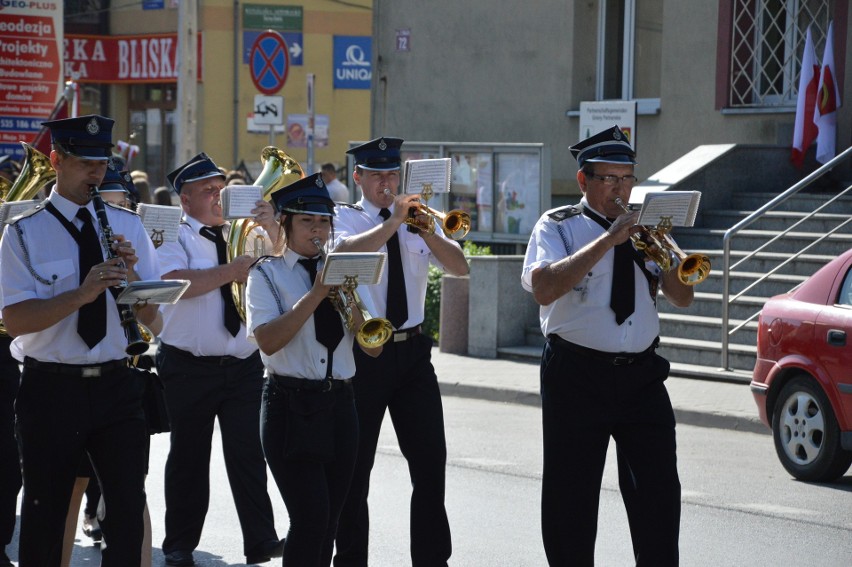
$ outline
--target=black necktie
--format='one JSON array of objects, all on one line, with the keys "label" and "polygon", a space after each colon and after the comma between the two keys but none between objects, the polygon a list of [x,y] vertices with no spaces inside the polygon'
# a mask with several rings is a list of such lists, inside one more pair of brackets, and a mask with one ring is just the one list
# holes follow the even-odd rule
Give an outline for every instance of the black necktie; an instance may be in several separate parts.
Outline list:
[{"label": "black necktie", "polygon": [[[626,241],[614,247],[614,261],[611,292],[610,306],[615,314],[617,324],[621,325],[634,311],[635,305],[635,272],[633,267],[634,261],[634,251],[631,240]],[[604,219],[587,207],[584,207],[584,214],[596,222],[603,228],[607,230],[614,220]]]},{"label": "black necktie", "polygon": [[[106,334],[106,295],[102,292],[94,301],[81,307],[78,313],[78,319],[77,332],[90,349],[99,343]],[[76,215],[83,223],[80,230],[79,249],[80,283],[82,284],[92,267],[104,261],[100,242],[89,212],[86,208],[80,208]]]},{"label": "black necktie", "polygon": [[[326,346],[329,352],[333,352],[343,337],[344,333],[341,318],[336,312],[328,297],[325,297],[316,309],[314,313],[314,318],[315,334],[317,339],[322,345]],[[308,272],[312,286],[315,281],[317,274],[317,265],[319,258],[304,258],[297,260]]]},{"label": "black necktie", "polygon": [[[230,283],[220,286],[220,291],[224,304],[223,316],[224,320],[224,324],[226,328],[232,336],[236,336],[240,329],[240,317],[234,302]],[[214,242],[216,247],[219,266],[227,263],[227,246],[222,233],[223,225],[213,227],[202,227],[199,232],[204,237]]]},{"label": "black necktie", "polygon": [[[386,316],[395,329],[399,329],[408,318],[407,299],[404,276],[401,259],[398,235],[396,231],[387,242],[388,262],[387,303]],[[382,208],[379,214],[386,221],[390,216],[390,210]]]},{"label": "black necktie", "polygon": [[629,240],[614,247],[614,263],[610,306],[615,313],[617,325],[621,325],[634,311],[635,303],[635,275],[632,244]]}]

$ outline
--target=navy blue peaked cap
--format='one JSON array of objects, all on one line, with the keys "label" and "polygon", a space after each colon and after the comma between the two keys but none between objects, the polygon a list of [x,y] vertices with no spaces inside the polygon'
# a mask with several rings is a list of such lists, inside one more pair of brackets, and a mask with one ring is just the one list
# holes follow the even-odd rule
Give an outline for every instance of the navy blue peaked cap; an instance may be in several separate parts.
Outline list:
[{"label": "navy blue peaked cap", "polygon": [[183,184],[213,177],[221,176],[224,180],[225,176],[218,168],[211,158],[202,152],[190,159],[190,160],[167,175],[169,181],[179,195]]},{"label": "navy blue peaked cap", "polygon": [[332,200],[320,173],[317,173],[296,181],[271,194],[271,200],[278,212],[298,214],[312,214],[334,216],[334,201]]},{"label": "navy blue peaked cap", "polygon": [[[107,170],[103,180],[99,188],[99,192],[123,192],[128,194],[132,194],[135,190],[130,175],[126,170],[120,171],[121,164],[118,160],[110,159],[108,163]],[[134,191],[130,191],[132,186]]]},{"label": "navy blue peaked cap", "polygon": [[392,170],[399,169],[401,161],[400,150],[403,140],[399,138],[391,138],[383,137],[371,141],[350,149],[345,153],[353,155],[356,166],[369,170]]},{"label": "navy blue peaked cap", "polygon": [[52,143],[60,147],[69,154],[84,159],[101,161],[109,159],[112,154],[111,149],[113,145],[111,137],[114,120],[98,115],[87,115],[77,117],[43,122],[42,125],[50,129]]},{"label": "navy blue peaked cap", "polygon": [[569,148],[581,168],[587,162],[603,162],[608,163],[635,164],[635,152],[628,141],[626,136],[617,125],[611,128],[594,135]]}]

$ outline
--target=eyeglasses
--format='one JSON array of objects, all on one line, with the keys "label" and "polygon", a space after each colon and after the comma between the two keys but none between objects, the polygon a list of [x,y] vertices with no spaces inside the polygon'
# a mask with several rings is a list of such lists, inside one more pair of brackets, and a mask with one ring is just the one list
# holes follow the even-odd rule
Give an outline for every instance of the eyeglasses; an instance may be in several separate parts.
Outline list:
[{"label": "eyeglasses", "polygon": [[614,175],[600,175],[589,173],[587,176],[600,181],[605,185],[609,187],[614,187],[620,182],[626,187],[632,187],[639,179],[633,175],[618,176]]}]

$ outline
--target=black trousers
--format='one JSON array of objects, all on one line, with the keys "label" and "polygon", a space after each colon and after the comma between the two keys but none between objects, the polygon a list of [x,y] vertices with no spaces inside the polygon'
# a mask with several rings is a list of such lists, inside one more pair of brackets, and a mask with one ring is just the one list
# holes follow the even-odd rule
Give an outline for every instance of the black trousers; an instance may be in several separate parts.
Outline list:
[{"label": "black trousers", "polygon": [[675,421],[672,406],[663,382],[668,375],[669,363],[654,352],[630,365],[617,366],[570,351],[549,340],[544,348],[541,366],[541,387],[543,423],[542,529],[545,550],[550,566],[593,566],[600,491],[607,448],[611,437],[616,441],[619,459],[619,477],[628,514],[637,566],[645,567],[677,566],[680,513],[680,485],[676,463]]},{"label": "black trousers", "polygon": [[268,380],[264,387],[261,415],[261,434],[264,452],[271,471],[287,508],[290,524],[284,550],[284,565],[315,567],[330,565],[340,512],[351,481],[357,451],[358,425],[352,387],[342,387],[329,392],[308,394],[333,397],[333,416],[334,461],[323,463],[284,458],[285,438],[288,434],[287,421],[291,399],[301,395],[296,390],[280,388]]},{"label": "black trousers", "polygon": [[90,458],[101,484],[105,499],[110,503],[104,525],[109,527],[109,544],[103,551],[101,566],[126,567],[140,563],[143,532],[142,516],[145,503],[144,476],[146,467],[148,435],[141,402],[144,386],[141,380],[126,368],[119,367],[98,377],[77,377],[24,367],[16,405],[18,442],[22,460],[23,482],[19,559],[21,567],[50,567],[59,565],[67,511],[80,460]]},{"label": "black trousers", "polygon": [[245,554],[249,553],[260,545],[277,540],[271,503],[267,491],[266,463],[262,451],[259,430],[259,417],[263,376],[263,366],[258,352],[245,359],[224,358],[217,362],[162,346],[157,353],[157,370],[165,385],[165,395],[171,423],[170,449],[165,468],[165,536],[162,546],[164,554],[178,550],[193,551],[199,543],[209,503],[210,487],[209,469],[214,421],[219,420],[226,469],[242,531]]},{"label": "black trousers", "polygon": [[351,488],[342,512],[338,528],[334,566],[367,566],[368,555],[369,519],[368,502],[369,483],[382,422],[386,409],[390,413],[401,451],[408,463],[412,487],[410,519],[412,565],[416,567],[446,565],[452,551],[449,523],[444,503],[445,491],[446,445],[441,397],[435,372],[431,362],[431,340],[423,335],[416,335],[403,342],[385,344],[381,355],[376,358],[369,357],[355,346],[356,374],[353,381],[360,432],[358,455]]},{"label": "black trousers", "polygon": [[9,544],[14,534],[17,510],[17,497],[22,485],[21,470],[17,443],[15,437],[15,425],[14,405],[19,386],[20,372],[18,362],[10,356],[9,347],[11,340],[8,336],[0,336],[0,548]]}]

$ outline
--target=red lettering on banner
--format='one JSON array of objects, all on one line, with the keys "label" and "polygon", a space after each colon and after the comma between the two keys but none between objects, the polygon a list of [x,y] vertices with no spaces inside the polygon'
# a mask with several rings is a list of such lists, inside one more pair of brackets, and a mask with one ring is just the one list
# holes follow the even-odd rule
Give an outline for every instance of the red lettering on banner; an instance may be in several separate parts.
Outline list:
[{"label": "red lettering on banner", "polygon": [[[79,36],[70,34],[65,36],[65,76],[70,77],[74,72],[79,74],[79,83],[122,83],[177,82],[177,34],[161,34],[130,36]],[[202,52],[201,35],[198,35],[197,56],[201,60]],[[197,78],[201,81],[201,65]],[[105,56],[106,52],[112,55],[109,59]]]}]

